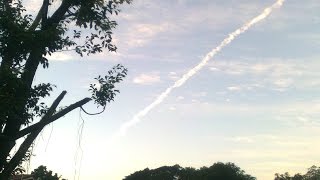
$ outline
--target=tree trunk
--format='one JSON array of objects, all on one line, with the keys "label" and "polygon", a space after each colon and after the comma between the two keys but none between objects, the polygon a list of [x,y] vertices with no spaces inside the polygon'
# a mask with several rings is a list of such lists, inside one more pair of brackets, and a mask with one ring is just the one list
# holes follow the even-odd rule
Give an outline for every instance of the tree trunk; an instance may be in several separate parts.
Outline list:
[{"label": "tree trunk", "polygon": [[[0,179],[9,179],[10,175],[19,164],[27,152],[29,148],[38,135],[42,130],[45,127],[43,126],[40,128],[36,129],[30,133],[24,141],[20,146],[18,150],[13,157],[9,162],[4,168],[0,175]],[[44,121],[52,116],[55,111],[55,110],[65,95],[67,91],[63,91],[57,98],[53,103],[47,113],[39,122]]]},{"label": "tree trunk", "polygon": [[[45,45],[43,45],[40,47],[36,44],[31,51],[29,57],[26,61],[24,71],[21,77],[22,84],[18,87],[15,93],[15,99],[19,99],[15,104],[15,108],[7,115],[4,107],[6,106],[5,102],[0,102],[0,129],[1,135],[9,138],[0,138],[0,170],[1,172],[7,163],[7,158],[9,157],[11,149],[15,146],[15,140],[12,138],[15,137],[26,120],[24,117],[25,109],[26,104],[30,93],[30,89],[32,85],[33,79],[43,54]],[[49,2],[48,0],[44,0],[41,8],[38,13],[42,20],[42,32],[49,26],[57,26],[60,21],[65,13],[69,8],[71,4],[69,0],[66,1],[64,0],[60,6],[50,19],[50,23],[47,24],[47,13]],[[5,83],[6,80],[4,75],[8,72],[5,71],[12,66],[13,58],[10,59],[8,54],[8,56],[2,60],[0,68],[0,85]],[[39,20],[31,26],[30,30],[32,31],[38,26]],[[9,52],[15,52],[15,48],[11,48],[6,51]],[[1,92],[1,87],[0,90],[0,95],[6,95]]]},{"label": "tree trunk", "polygon": [[33,79],[42,56],[41,52],[39,49],[31,53],[26,63],[24,72],[21,77],[22,83],[20,87],[17,87],[16,96],[17,101],[16,102],[14,110],[9,114],[3,131],[3,135],[9,137],[10,140],[0,140],[0,170],[5,166],[7,162],[7,158],[9,155],[11,150],[15,144],[15,140],[10,139],[16,136],[20,129],[21,125],[25,123],[26,119],[24,118],[25,108],[29,95],[32,84]]},{"label": "tree trunk", "polygon": [[19,149],[12,159],[10,161],[5,167],[3,171],[0,174],[0,179],[2,180],[9,179],[12,173],[17,166],[18,166],[25,155],[35,139],[42,130],[43,129],[39,129],[35,131],[31,133],[30,133],[23,143],[21,144]]},{"label": "tree trunk", "polygon": [[[13,137],[6,141],[3,141],[6,146],[8,153],[10,153],[10,151],[14,146],[15,140],[27,134],[29,134],[22,144],[20,145],[19,149],[15,154],[11,160],[7,163],[7,161],[4,161],[2,169],[2,171],[0,174],[0,180],[4,179],[8,179],[13,171],[19,164],[33,142],[38,135],[47,124],[49,124],[65,115],[71,111],[82,106],[88,102],[91,101],[91,98],[85,98],[75,103],[70,105],[62,110],[58,112],[54,113],[61,100],[62,100],[66,93],[66,91],[63,91],[57,98],[53,103],[44,117],[37,123],[17,132]],[[5,148],[4,150],[0,149],[0,154],[5,151]],[[6,159],[9,154],[6,156],[2,156]],[[9,144],[12,143],[14,144]]]}]

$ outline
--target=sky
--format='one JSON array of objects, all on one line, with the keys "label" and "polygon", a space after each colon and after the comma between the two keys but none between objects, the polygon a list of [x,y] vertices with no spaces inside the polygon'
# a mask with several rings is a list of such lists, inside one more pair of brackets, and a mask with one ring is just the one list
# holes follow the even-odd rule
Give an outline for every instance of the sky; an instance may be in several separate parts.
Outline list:
[{"label": "sky", "polygon": [[[178,164],[184,167],[196,167],[209,166],[216,162],[233,162],[248,173],[262,180],[272,179],[277,172],[304,173],[310,166],[319,164],[320,112],[320,71],[319,53],[320,49],[320,21],[318,0],[287,0],[282,8],[274,10],[271,15],[242,34],[219,53],[201,70],[182,86],[173,90],[166,99],[152,110],[137,124],[129,128],[125,136],[114,138],[123,124],[131,120],[133,116],[154,101],[157,96],[198,63],[229,34],[262,12],[264,8],[273,4],[275,0],[158,0],[150,1],[134,0],[132,4],[122,6],[120,15],[112,17],[119,23],[113,34],[114,42],[118,48],[117,53],[104,52],[100,54],[82,58],[72,53],[57,53],[49,57],[50,63],[49,69],[39,69],[34,83],[50,82],[58,86],[48,100],[49,104],[63,89],[69,91],[61,105],[65,106],[90,95],[87,89],[97,75],[104,75],[113,66],[120,63],[129,69],[127,78],[117,86],[120,92],[102,115],[88,116],[78,110],[72,112],[45,128],[36,142],[33,151],[35,155],[27,166],[30,171],[40,165],[45,165],[50,169],[68,179],[110,179],[119,180],[138,170]],[[34,12],[39,8],[39,0],[25,1],[29,11]],[[99,111],[92,102],[84,106],[90,113]]]}]

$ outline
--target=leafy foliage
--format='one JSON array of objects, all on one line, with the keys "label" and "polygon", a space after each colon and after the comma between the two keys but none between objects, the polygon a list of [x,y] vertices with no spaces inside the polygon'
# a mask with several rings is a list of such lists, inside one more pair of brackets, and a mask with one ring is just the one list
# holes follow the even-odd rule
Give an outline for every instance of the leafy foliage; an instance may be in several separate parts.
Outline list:
[{"label": "leafy foliage", "polygon": [[[45,97],[49,96],[53,86],[50,83],[46,84],[40,84],[29,89],[21,89],[19,88],[26,85],[25,79],[22,78],[26,71],[27,61],[31,61],[35,51],[39,62],[43,68],[49,68],[49,60],[44,56],[49,56],[58,51],[73,50],[81,56],[88,55],[100,52],[105,48],[111,51],[116,51],[116,46],[112,44],[112,31],[117,25],[116,21],[111,20],[109,16],[120,12],[119,5],[125,3],[130,3],[132,0],[64,0],[56,11],[50,17],[42,18],[41,22],[26,11],[22,4],[21,0],[14,1],[0,1],[0,56],[2,59],[0,78],[0,96],[3,102],[8,102],[0,105],[1,110],[0,115],[1,128],[4,124],[12,113],[13,114],[20,110],[20,104],[24,104],[23,119],[22,124],[26,125],[33,121],[35,117],[40,117],[44,115],[48,108],[41,100]],[[118,74],[112,69],[112,74],[108,73],[103,79],[100,75],[97,79],[102,88],[98,90],[93,88],[91,91],[96,104],[103,106],[113,99],[117,90],[106,89],[112,86],[112,82],[117,84],[126,74],[126,69],[118,65],[116,70],[124,69]],[[29,91],[27,101],[25,104],[24,98],[17,98],[16,94],[21,94],[20,91]],[[53,0],[48,0],[48,9]],[[113,79],[112,75],[116,75],[115,80]],[[39,14],[43,13],[40,9]],[[5,64],[7,61],[12,63]],[[61,12],[64,8],[65,12]]]},{"label": "leafy foliage", "polygon": [[[59,177],[57,173],[53,174],[54,173],[50,170],[47,170],[47,168],[48,167],[40,165],[42,166],[40,166],[33,171],[32,172],[31,174],[34,179],[41,180],[58,180],[62,178],[61,177],[60,175]],[[62,179],[62,180],[66,180],[64,179]]]},{"label": "leafy foliage", "polygon": [[26,125],[34,120],[35,117],[40,117],[44,115],[45,115],[48,110],[48,106],[43,102],[39,102],[39,100],[44,98],[50,95],[50,93],[53,89],[55,86],[49,83],[42,83],[32,87],[30,90],[30,96],[28,100],[26,105],[27,111],[27,116],[25,124]]},{"label": "leafy foliage", "polygon": [[[20,154],[26,154],[28,149],[31,145],[32,141],[37,135],[30,136],[30,139],[26,138],[20,149],[19,153],[11,158],[10,153],[15,144],[17,134],[21,133],[21,128],[28,126],[34,121],[47,116],[49,112],[54,115],[60,112],[68,113],[75,108],[81,107],[85,103],[92,99],[99,106],[105,107],[107,103],[111,102],[119,91],[115,88],[115,84],[123,80],[127,73],[127,69],[120,65],[115,66],[106,76],[100,76],[96,79],[99,84],[92,85],[90,89],[92,97],[88,97],[76,102],[74,106],[56,111],[56,107],[49,111],[48,106],[44,103],[44,99],[49,96],[55,86],[50,83],[41,83],[37,85],[33,85],[33,80],[39,67],[48,68],[50,63],[47,57],[52,55],[57,52],[66,51],[72,52],[80,56],[93,54],[101,52],[105,49],[109,51],[116,51],[117,47],[112,42],[112,31],[117,25],[116,21],[111,19],[112,15],[117,15],[120,11],[120,5],[126,3],[131,3],[132,0],[63,0],[59,1],[58,6],[52,6],[56,0],[41,0],[42,5],[35,17],[23,7],[23,0],[6,0],[0,2],[0,112],[0,179],[6,177],[13,172],[13,167],[17,167],[23,159]],[[33,132],[38,131],[38,129],[33,129]]]},{"label": "leafy foliage", "polygon": [[224,163],[218,162],[209,167],[204,167],[197,169],[191,167],[183,168],[178,165],[170,166],[165,166],[155,169],[151,170],[147,168],[141,171],[138,171],[124,178],[124,180],[161,180],[165,179],[184,180],[219,180],[223,179],[228,180],[253,180],[257,179],[251,176],[252,175],[245,174],[245,171],[241,170],[239,167],[232,163]]},{"label": "leafy foliage", "polygon": [[120,92],[119,90],[115,89],[115,85],[114,84],[119,82],[123,80],[123,79],[127,74],[127,69],[122,66],[123,65],[118,64],[118,65],[113,67],[112,70],[109,70],[107,75],[104,77],[99,76],[94,79],[98,81],[98,84],[90,84],[90,88],[89,90],[92,94],[92,98],[96,104],[103,106],[105,106],[107,102],[113,101],[116,94]]},{"label": "leafy foliage", "polygon": [[295,176],[289,176],[291,175],[287,172],[283,174],[276,173],[275,175],[275,179],[273,180],[319,180],[320,178],[320,167],[315,166],[313,165],[308,169],[307,173],[303,175],[299,173],[294,175]]},{"label": "leafy foliage", "polygon": [[[14,170],[12,173],[12,175],[21,175],[26,172],[25,168],[23,166],[23,162],[26,162],[30,160],[33,155],[32,152],[32,147],[30,151],[30,148],[26,153],[25,155],[21,160],[18,165]],[[9,159],[12,157],[8,157]]]}]

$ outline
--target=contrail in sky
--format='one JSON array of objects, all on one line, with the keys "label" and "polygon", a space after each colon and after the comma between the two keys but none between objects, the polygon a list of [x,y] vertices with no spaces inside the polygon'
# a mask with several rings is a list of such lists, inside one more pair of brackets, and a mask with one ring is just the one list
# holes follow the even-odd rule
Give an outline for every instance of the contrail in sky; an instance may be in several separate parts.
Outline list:
[{"label": "contrail in sky", "polygon": [[259,22],[269,16],[272,11],[276,8],[280,8],[283,4],[285,0],[277,0],[274,4],[269,7],[266,8],[262,13],[243,25],[243,26],[228,35],[228,37],[223,40],[220,44],[220,45],[215,48],[211,51],[202,59],[200,63],[191,69],[186,73],[178,80],[171,86],[169,87],[163,92],[149,105],[143,109],[135,115],[134,115],[132,119],[122,124],[121,128],[119,130],[118,135],[124,136],[129,128],[136,124],[140,122],[143,117],[155,107],[159,104],[170,94],[172,90],[181,86],[190,78],[194,75],[206,65],[210,59],[211,59],[227,45],[233,41],[236,37],[245,32],[253,25]]}]

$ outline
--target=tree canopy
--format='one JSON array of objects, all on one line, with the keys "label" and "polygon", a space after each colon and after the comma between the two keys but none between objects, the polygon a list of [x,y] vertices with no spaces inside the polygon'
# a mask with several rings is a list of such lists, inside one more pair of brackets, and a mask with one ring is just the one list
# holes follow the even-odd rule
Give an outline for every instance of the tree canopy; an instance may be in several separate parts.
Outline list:
[{"label": "tree canopy", "polygon": [[[44,99],[50,95],[55,86],[49,82],[43,82],[39,84],[34,84],[34,77],[39,67],[44,68],[49,68],[50,61],[46,58],[57,52],[67,51],[71,51],[81,56],[102,52],[104,48],[109,51],[116,51],[116,47],[112,42],[112,30],[116,27],[117,23],[111,19],[113,15],[117,15],[120,11],[119,7],[122,4],[131,2],[131,0],[46,0],[38,1],[42,4],[37,13],[33,14],[25,9],[24,4],[27,0],[4,0],[0,2],[0,58],[1,62],[0,67],[0,179],[7,179],[21,162],[27,159],[28,150],[37,136],[46,125],[56,120],[77,108],[82,108],[82,106],[92,100],[97,105],[105,109],[107,103],[113,101],[115,96],[120,91],[115,88],[115,84],[123,80],[127,73],[127,69],[121,65],[117,65],[106,73],[108,74],[96,78],[97,84],[91,84],[89,90],[91,95],[80,100],[64,108],[57,108],[65,95],[67,91],[63,91],[50,106],[44,103]],[[10,154],[18,139],[26,137],[15,154]]]},{"label": "tree canopy", "polygon": [[222,180],[220,179],[229,180],[255,180],[256,178],[246,173],[233,163],[228,163],[218,162],[209,167],[201,167],[200,169],[196,169],[191,167],[184,168],[178,165],[170,166],[163,166],[155,169],[151,169],[147,168],[143,170],[134,173],[130,175],[125,177],[124,180],[161,180],[165,179],[188,180]]},{"label": "tree canopy", "polygon": [[287,172],[283,174],[276,173],[275,175],[275,179],[273,180],[319,180],[320,178],[320,168],[314,165],[309,168],[306,174],[302,174],[298,173],[292,176]]},{"label": "tree canopy", "polygon": [[[47,170],[47,167],[42,165],[40,166],[31,172],[31,174],[33,178],[39,180],[37,179],[42,180],[58,180],[62,178],[60,177],[62,176],[60,176],[56,173],[52,174],[54,173],[50,170]],[[64,179],[62,179],[62,180],[66,180]]]}]

